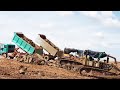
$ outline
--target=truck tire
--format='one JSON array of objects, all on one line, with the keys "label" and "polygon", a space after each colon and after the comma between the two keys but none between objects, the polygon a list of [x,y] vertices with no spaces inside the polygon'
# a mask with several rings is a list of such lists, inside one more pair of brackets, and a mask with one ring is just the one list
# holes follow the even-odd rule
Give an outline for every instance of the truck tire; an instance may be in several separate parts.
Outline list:
[{"label": "truck tire", "polygon": [[14,57],[9,56],[10,59],[14,59]]},{"label": "truck tire", "polygon": [[49,56],[45,56],[44,59],[46,61],[50,60],[49,59]]},{"label": "truck tire", "polygon": [[5,53],[3,53],[2,56],[6,58],[7,58],[7,54]]}]

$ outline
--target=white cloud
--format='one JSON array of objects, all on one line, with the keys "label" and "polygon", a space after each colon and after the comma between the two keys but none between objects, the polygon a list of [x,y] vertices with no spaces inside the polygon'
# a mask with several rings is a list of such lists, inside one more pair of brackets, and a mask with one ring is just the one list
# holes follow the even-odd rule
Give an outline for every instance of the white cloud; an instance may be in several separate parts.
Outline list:
[{"label": "white cloud", "polygon": [[110,48],[116,49],[114,48],[120,49],[120,42],[109,42],[109,44]]},{"label": "white cloud", "polygon": [[[93,39],[91,41],[90,39],[91,47],[94,47],[98,49],[101,48],[112,49],[119,48],[120,46],[120,42],[119,44],[120,41],[117,40],[117,42],[115,39],[111,38],[108,38],[114,36],[112,35],[110,33],[110,37],[108,33],[102,32],[96,32],[92,35],[94,35]],[[114,37],[114,38],[115,38],[116,37]],[[112,39],[112,40],[111,41],[111,39]]]},{"label": "white cloud", "polygon": [[120,22],[115,16],[112,11],[79,11],[80,13],[89,17],[93,18],[97,20],[105,26],[112,28],[113,26],[113,28],[116,27],[120,28]]},{"label": "white cloud", "polygon": [[95,36],[101,39],[104,39],[104,34],[102,32],[98,32],[94,34],[96,35]]},{"label": "white cloud", "polygon": [[[109,18],[114,17],[114,15],[112,11],[101,11],[100,13],[102,14],[100,15],[106,18],[111,17]],[[99,11],[98,10],[98,12],[99,12]]]},{"label": "white cloud", "polygon": [[111,28],[114,27],[112,28],[116,27],[120,28],[120,21],[116,19],[108,18],[106,18],[102,23],[103,23],[103,25]]},{"label": "white cloud", "polygon": [[75,13],[72,11],[56,11],[57,13],[58,14],[62,16],[66,16],[73,15]]},{"label": "white cloud", "polygon": [[40,28],[50,28],[54,26],[54,24],[52,23],[42,23],[41,25],[40,23]]},{"label": "white cloud", "polygon": [[98,11],[78,11],[82,14],[90,17],[97,18],[99,17]]},{"label": "white cloud", "polygon": [[106,42],[101,42],[101,45],[106,48],[111,48],[110,44]]},{"label": "white cloud", "polygon": [[104,50],[105,48],[106,50],[109,49],[113,49],[118,48],[116,49],[120,48],[120,43],[118,43],[112,42],[114,43],[110,42],[105,42],[104,40],[102,41],[88,42],[91,44],[90,48],[93,49],[99,49],[97,50],[102,49]]}]

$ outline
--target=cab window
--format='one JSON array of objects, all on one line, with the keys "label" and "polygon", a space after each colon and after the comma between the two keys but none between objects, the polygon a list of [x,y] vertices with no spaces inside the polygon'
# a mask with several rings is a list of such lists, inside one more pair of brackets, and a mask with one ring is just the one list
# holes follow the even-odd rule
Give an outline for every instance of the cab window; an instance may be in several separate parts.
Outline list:
[{"label": "cab window", "polygon": [[13,48],[15,47],[11,45],[9,46],[7,47],[9,48]]},{"label": "cab window", "polygon": [[7,48],[6,44],[4,47],[5,48]]},{"label": "cab window", "polygon": [[8,46],[8,48],[11,48],[11,46]]}]

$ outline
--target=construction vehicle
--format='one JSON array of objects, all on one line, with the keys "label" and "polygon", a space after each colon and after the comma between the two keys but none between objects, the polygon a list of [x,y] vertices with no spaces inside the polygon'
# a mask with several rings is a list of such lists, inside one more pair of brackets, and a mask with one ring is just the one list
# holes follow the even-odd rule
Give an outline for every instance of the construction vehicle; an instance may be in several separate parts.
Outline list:
[{"label": "construction vehicle", "polygon": [[[77,68],[77,71],[79,71],[81,75],[90,76],[101,77],[103,76],[104,78],[106,74],[106,76],[113,75],[120,75],[120,70],[117,66],[117,62],[115,57],[109,55],[104,52],[98,52],[89,50],[85,50],[84,53],[85,57],[86,58],[82,59],[79,60],[81,64],[77,65],[69,63],[69,65],[66,64],[67,70],[68,68],[70,69]],[[107,57],[107,60],[101,61],[99,60],[102,58],[104,58]],[[110,58],[114,59],[114,62],[110,62],[110,61],[109,57]],[[68,49],[68,51],[72,51],[71,49]],[[98,60],[95,60],[95,58],[98,58]],[[75,50],[73,49],[74,52]]]},{"label": "construction vehicle", "polygon": [[85,75],[90,76],[96,76],[100,77],[98,76],[112,75],[120,75],[120,69],[116,66],[118,65],[114,63],[116,62],[112,63],[107,63],[105,59],[104,62],[100,61],[90,61],[89,59],[85,59],[87,60],[83,61],[83,65],[85,66],[80,67],[79,71],[81,75],[83,75],[87,76]]},{"label": "construction vehicle", "polygon": [[47,39],[45,35],[41,34],[38,34],[37,38],[36,39],[36,43],[37,45],[42,47],[44,49],[50,54],[45,56],[44,57],[45,60],[55,59],[56,57],[61,58],[63,55],[63,51],[60,49],[54,44],[49,40]]},{"label": "construction vehicle", "polygon": [[24,54],[18,53],[17,54],[15,57],[18,61],[28,63],[41,64],[41,63],[44,64],[45,62],[43,56],[42,58],[43,52],[43,48],[42,47],[38,47],[32,40],[28,38],[21,32],[14,32],[14,36],[12,40],[12,42],[13,42],[21,49],[25,52]]},{"label": "construction vehicle", "polygon": [[[117,66],[117,62],[115,57],[109,55],[104,52],[98,52],[89,50],[85,50],[84,54],[86,55],[86,59],[83,63],[84,66],[81,68],[80,69],[80,74],[85,75],[97,75],[98,73],[98,76],[105,74],[106,75],[120,75],[120,70]],[[105,58],[103,57],[107,57],[107,60],[101,61],[100,62],[100,58]],[[110,62],[110,59],[109,58],[115,59],[114,60],[114,62]],[[97,60],[93,59],[95,58],[99,59]],[[88,57],[89,55],[89,59]]]},{"label": "construction vehicle", "polygon": [[70,60],[66,59],[60,60],[62,67],[68,70],[76,71],[82,75],[84,76],[101,77],[105,77],[113,75],[117,76],[115,75],[120,75],[120,70],[117,65],[115,60],[115,62],[110,62],[110,59],[102,61],[92,60],[92,61],[88,58],[79,59],[76,61],[77,58],[72,58],[71,60],[69,59]]},{"label": "construction vehicle", "polygon": [[[2,55],[6,58],[8,58],[10,53],[13,53],[15,49],[15,45],[13,44],[0,44],[0,55]],[[11,58],[11,57],[10,56],[10,58]]]}]

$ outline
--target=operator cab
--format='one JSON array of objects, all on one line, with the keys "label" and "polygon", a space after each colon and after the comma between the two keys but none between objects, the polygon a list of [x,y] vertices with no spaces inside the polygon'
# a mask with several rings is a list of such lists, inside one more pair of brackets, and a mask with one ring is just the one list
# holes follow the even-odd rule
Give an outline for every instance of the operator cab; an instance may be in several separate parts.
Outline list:
[{"label": "operator cab", "polygon": [[0,52],[1,56],[3,54],[14,52],[15,46],[16,45],[10,44],[1,44],[0,47]]}]

